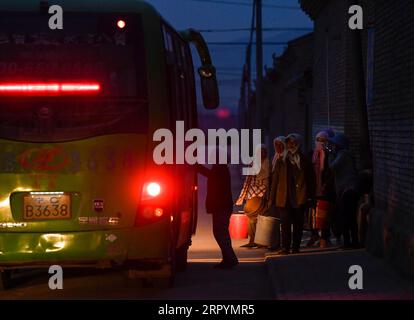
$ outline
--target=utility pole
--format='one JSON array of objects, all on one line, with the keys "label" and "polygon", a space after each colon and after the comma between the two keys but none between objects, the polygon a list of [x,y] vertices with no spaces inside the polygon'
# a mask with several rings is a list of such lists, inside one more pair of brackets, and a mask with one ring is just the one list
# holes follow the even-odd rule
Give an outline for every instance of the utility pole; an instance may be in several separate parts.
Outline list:
[{"label": "utility pole", "polygon": [[263,32],[262,21],[262,0],[256,0],[256,76],[256,118],[255,116],[256,123],[256,127],[261,128],[263,119],[263,76],[263,40],[262,36]]}]

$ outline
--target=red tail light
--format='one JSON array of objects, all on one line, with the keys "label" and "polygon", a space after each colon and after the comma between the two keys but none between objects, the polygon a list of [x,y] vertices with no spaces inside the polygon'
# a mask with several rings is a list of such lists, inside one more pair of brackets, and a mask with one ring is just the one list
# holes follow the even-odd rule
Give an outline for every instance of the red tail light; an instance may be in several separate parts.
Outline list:
[{"label": "red tail light", "polygon": [[126,26],[126,22],[123,20],[118,20],[117,23],[118,28],[120,29],[124,29]]},{"label": "red tail light", "polygon": [[96,83],[0,83],[0,95],[49,95],[72,94],[80,94],[82,93],[87,94],[96,93],[100,92],[101,88],[100,84]]},{"label": "red tail light", "polygon": [[161,218],[163,216],[164,212],[165,211],[161,208],[156,208],[154,211],[154,215],[159,218]]},{"label": "red tail light", "polygon": [[151,181],[143,185],[141,198],[141,202],[138,208],[136,219],[136,226],[141,226],[157,222],[164,218],[165,214],[164,208],[165,204],[164,193],[165,193],[163,189],[164,187],[160,182]]},{"label": "red tail light", "polygon": [[142,205],[143,206],[139,206],[136,218],[135,225],[138,226],[142,226],[157,222],[161,220],[164,216],[164,209],[158,207]]},{"label": "red tail light", "polygon": [[147,184],[146,190],[147,194],[153,197],[154,197],[158,196],[161,192],[161,187],[158,183],[154,182]]},{"label": "red tail light", "polygon": [[144,185],[142,193],[142,200],[146,200],[153,199],[157,197],[161,194],[162,190],[161,186],[159,183],[155,182],[151,182],[144,184]]}]

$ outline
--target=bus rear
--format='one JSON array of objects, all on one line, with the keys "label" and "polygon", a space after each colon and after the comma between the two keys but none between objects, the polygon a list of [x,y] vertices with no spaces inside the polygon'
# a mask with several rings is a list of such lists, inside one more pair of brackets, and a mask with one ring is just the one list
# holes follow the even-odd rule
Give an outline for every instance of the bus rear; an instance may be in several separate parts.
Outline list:
[{"label": "bus rear", "polygon": [[[48,26],[49,16],[39,12],[11,13],[0,16],[0,269],[57,264],[75,266],[84,264],[106,266],[127,261],[167,262],[170,218],[161,201],[154,202],[153,198],[164,199],[162,181],[145,181],[148,172],[147,163],[152,160],[149,148],[149,111],[148,84],[144,24],[141,14],[65,13],[63,30],[50,30]],[[118,24],[120,16],[126,24]],[[146,196],[149,202],[143,209]]]},{"label": "bus rear", "polygon": [[189,43],[195,44],[202,63],[199,71],[205,108],[216,109],[219,100],[215,73],[206,44],[198,32],[191,30],[180,34],[166,24],[155,10],[143,1],[127,0],[113,1],[57,1],[64,9],[64,29],[49,29],[49,15],[44,1],[26,0],[4,4],[0,17],[0,290],[9,282],[10,270],[27,267],[48,266],[56,264],[63,266],[126,267],[132,277],[149,277],[173,279],[175,269],[185,269],[187,252],[196,223],[197,192],[195,171],[189,166],[155,166],[152,155],[155,143],[152,139],[154,131],[160,128],[172,128],[184,115],[196,123],[194,76]]}]

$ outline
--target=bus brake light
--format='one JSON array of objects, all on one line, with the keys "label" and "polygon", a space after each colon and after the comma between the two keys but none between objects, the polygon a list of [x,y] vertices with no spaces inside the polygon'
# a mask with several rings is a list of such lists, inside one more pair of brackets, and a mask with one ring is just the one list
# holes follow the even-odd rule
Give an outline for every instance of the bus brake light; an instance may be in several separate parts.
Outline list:
[{"label": "bus brake light", "polygon": [[146,187],[146,191],[149,196],[153,197],[157,197],[161,192],[161,187],[158,183],[154,182],[150,182]]},{"label": "bus brake light", "polygon": [[117,23],[118,28],[123,29],[126,27],[126,22],[123,20],[118,20]]},{"label": "bus brake light", "polygon": [[0,94],[13,95],[17,94],[26,95],[44,95],[42,94],[50,95],[63,94],[86,93],[95,93],[100,92],[101,88],[100,84],[96,83],[0,83]]}]

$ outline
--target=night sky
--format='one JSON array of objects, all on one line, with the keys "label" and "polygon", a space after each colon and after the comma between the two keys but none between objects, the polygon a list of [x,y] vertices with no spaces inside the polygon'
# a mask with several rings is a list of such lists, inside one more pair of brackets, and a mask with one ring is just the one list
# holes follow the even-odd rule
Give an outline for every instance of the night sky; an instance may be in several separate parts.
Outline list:
[{"label": "night sky", "polygon": [[[237,5],[190,0],[148,0],[148,2],[155,6],[164,17],[179,31],[190,27],[197,29],[207,29],[246,28],[250,27],[252,11],[251,6]],[[222,46],[212,45],[210,48],[213,60],[217,68],[221,97],[221,105],[236,110],[239,97],[239,92],[242,67],[245,59],[245,46]],[[263,27],[275,27],[312,28],[312,22],[304,12],[300,10],[281,9],[268,7],[263,7]],[[247,41],[249,34],[248,30],[243,32],[209,33],[203,33],[207,41],[231,41]],[[264,41],[284,42],[298,37],[310,31],[273,31],[264,33]],[[280,54],[283,50],[284,46],[264,46],[264,61],[267,66],[272,66],[272,53]],[[264,0],[264,5],[276,5],[299,8],[298,0]],[[253,0],[227,0],[223,2],[245,3],[252,4]],[[196,57],[194,57],[195,65],[199,65]]]}]

